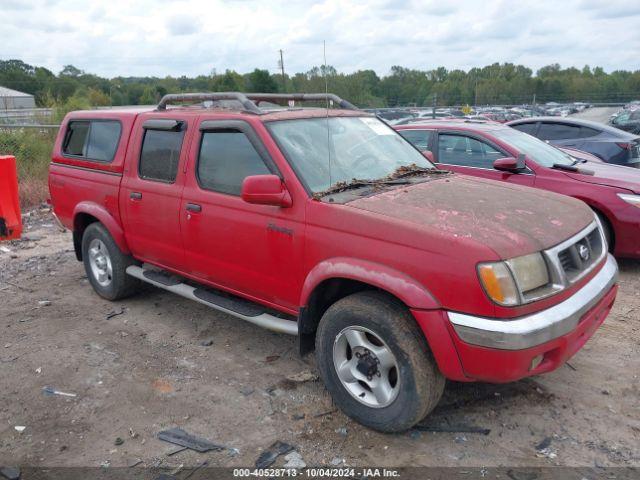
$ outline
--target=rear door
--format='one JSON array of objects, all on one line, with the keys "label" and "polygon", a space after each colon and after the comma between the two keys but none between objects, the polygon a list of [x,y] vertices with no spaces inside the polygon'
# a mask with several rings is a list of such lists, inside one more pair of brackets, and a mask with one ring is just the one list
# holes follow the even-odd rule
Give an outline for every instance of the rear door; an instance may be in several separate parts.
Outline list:
[{"label": "rear door", "polygon": [[123,220],[126,239],[134,256],[139,259],[169,269],[183,271],[185,267],[184,251],[180,228],[180,205],[185,176],[183,167],[187,157],[189,138],[189,121],[187,117],[176,114],[160,118],[147,115],[141,116],[135,126],[136,137],[130,146],[120,196],[120,209],[123,214]]},{"label": "rear door", "polygon": [[205,282],[252,299],[293,310],[297,310],[304,240],[304,203],[301,198],[293,198],[293,206],[286,208],[276,206],[249,204],[240,197],[242,182],[247,176],[271,174],[282,176],[259,135],[249,123],[241,120],[205,120],[201,124],[191,147],[190,160],[180,215],[187,262],[190,274]]},{"label": "rear door", "polygon": [[454,131],[439,131],[434,149],[435,160],[440,168],[474,176],[479,177],[531,186],[535,183],[533,172],[528,169],[520,173],[515,173],[500,171],[493,168],[493,163],[496,159],[514,156],[486,138],[466,132]]}]

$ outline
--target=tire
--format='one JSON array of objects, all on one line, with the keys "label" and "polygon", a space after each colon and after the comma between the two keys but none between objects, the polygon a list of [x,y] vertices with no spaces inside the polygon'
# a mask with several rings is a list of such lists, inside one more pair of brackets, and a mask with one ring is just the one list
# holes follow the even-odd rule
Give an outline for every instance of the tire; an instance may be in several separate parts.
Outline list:
[{"label": "tire", "polygon": [[603,214],[598,211],[594,211],[601,223],[603,231],[604,236],[607,243],[609,253],[613,253],[614,248],[613,241],[614,241],[613,236],[609,222],[607,218]]},{"label": "tire", "polygon": [[[407,430],[427,416],[438,403],[444,390],[445,380],[440,372],[423,336],[411,315],[404,305],[384,293],[375,291],[365,291],[348,296],[338,301],[327,310],[320,321],[316,337],[316,359],[321,376],[336,405],[347,415],[365,426],[384,432],[399,432]],[[371,351],[378,353],[373,360],[362,345],[368,345]],[[389,351],[395,363],[391,369],[382,368],[389,365]],[[364,372],[371,373],[373,368],[377,372],[367,377]],[[347,378],[346,384],[341,378]]]},{"label": "tire", "polygon": [[93,223],[85,229],[82,239],[82,251],[84,267],[88,278],[96,293],[107,300],[115,301],[133,295],[139,289],[141,282],[137,279],[126,274],[126,267],[137,264],[133,258],[122,253],[105,227],[99,223]]}]

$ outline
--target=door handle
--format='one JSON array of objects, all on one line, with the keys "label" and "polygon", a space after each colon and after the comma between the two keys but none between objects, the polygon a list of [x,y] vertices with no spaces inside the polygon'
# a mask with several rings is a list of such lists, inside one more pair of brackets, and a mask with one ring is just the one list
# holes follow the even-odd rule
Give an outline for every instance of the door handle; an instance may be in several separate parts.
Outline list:
[{"label": "door handle", "polygon": [[142,199],[142,193],[138,192],[131,192],[130,195],[130,199],[134,200],[138,200]]},{"label": "door handle", "polygon": [[202,209],[201,205],[191,203],[187,203],[186,205],[186,209],[188,212],[199,213],[203,210]]}]

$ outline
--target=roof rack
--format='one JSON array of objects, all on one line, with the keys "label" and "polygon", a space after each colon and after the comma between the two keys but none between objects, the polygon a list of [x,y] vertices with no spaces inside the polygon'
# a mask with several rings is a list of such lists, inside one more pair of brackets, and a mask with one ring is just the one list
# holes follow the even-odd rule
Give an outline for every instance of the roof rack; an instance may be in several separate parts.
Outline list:
[{"label": "roof rack", "polygon": [[199,93],[167,94],[162,98],[157,106],[158,111],[166,110],[167,105],[180,103],[228,100],[234,100],[240,103],[245,111],[258,114],[263,113],[258,106],[262,102],[266,101],[275,103],[285,101],[311,102],[316,101],[330,101],[338,105],[341,109],[358,110],[354,105],[334,94],[328,94],[322,93],[314,94],[294,93],[290,94],[256,93],[246,94],[238,92],[217,92],[213,93]]}]

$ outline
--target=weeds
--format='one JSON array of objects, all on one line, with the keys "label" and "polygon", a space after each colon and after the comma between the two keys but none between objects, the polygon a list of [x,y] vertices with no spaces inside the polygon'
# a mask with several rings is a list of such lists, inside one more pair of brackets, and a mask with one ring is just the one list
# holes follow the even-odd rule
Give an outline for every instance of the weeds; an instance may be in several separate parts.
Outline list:
[{"label": "weeds", "polygon": [[49,164],[57,131],[53,129],[37,129],[0,129],[0,155],[12,155],[16,157],[19,181],[20,204],[23,208],[36,205],[46,200],[48,194],[47,177]]}]

